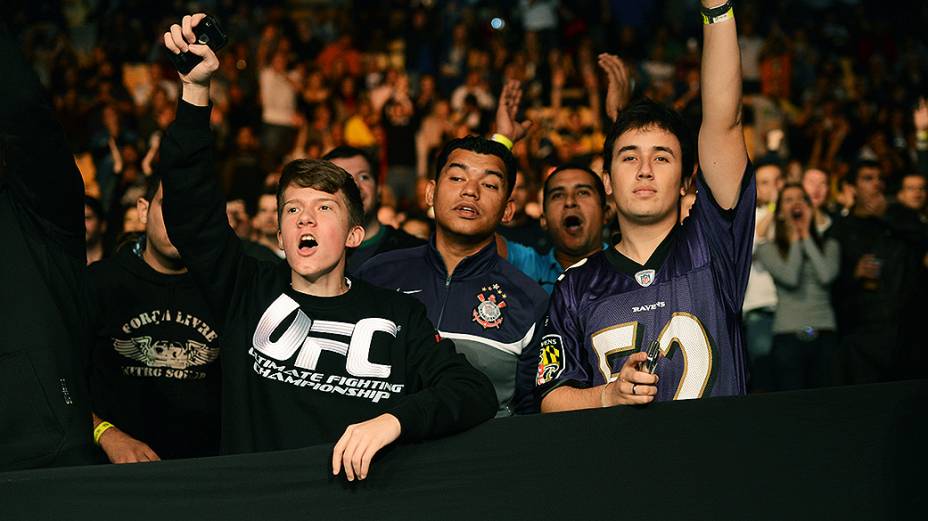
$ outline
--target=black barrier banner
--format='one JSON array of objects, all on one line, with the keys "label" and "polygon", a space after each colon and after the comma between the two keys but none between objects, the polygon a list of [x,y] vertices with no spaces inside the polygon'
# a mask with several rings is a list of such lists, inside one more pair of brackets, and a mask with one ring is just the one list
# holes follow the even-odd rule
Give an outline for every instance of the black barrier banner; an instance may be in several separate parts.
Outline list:
[{"label": "black barrier banner", "polygon": [[928,380],[898,383],[676,402],[494,420],[464,434],[442,440],[392,448],[375,461],[367,481],[351,483],[329,472],[331,446],[318,446],[297,450],[155,463],[33,470],[0,474],[0,520],[73,519],[228,519],[566,519],[922,519],[928,506],[923,491],[926,457]]}]

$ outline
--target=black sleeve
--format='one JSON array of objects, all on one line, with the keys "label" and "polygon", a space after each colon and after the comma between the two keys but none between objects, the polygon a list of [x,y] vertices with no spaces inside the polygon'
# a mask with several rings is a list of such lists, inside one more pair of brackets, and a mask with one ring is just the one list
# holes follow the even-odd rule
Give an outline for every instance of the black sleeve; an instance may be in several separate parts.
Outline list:
[{"label": "black sleeve", "polygon": [[446,339],[438,340],[438,334],[427,317],[424,306],[418,302],[412,302],[411,318],[406,325],[408,380],[408,388],[415,391],[388,412],[397,417],[402,427],[401,438],[407,442],[442,436],[471,428],[493,417],[497,411],[498,405],[494,388],[487,377],[469,364],[463,355],[457,353],[452,342]]},{"label": "black sleeve", "polygon": [[511,407],[513,414],[530,414],[540,412],[540,405],[537,400],[535,390],[536,378],[538,371],[541,339],[544,335],[544,318],[534,325],[534,332],[530,344],[522,351],[517,362],[516,385]]},{"label": "black sleeve", "polygon": [[209,127],[210,107],[195,107],[181,100],[174,123],[167,130],[162,140],[160,169],[163,177],[163,214],[169,237],[178,250],[188,269],[200,287],[215,317],[222,320],[227,310],[241,297],[243,284],[257,272],[257,261],[245,255],[242,244],[229,225],[225,210],[225,201],[215,171],[213,144],[214,139]]},{"label": "black sleeve", "polygon": [[0,25],[0,72],[3,78],[0,82],[0,186],[9,188],[14,197],[38,224],[41,233],[61,247],[66,254],[86,262],[85,232],[83,214],[84,185],[67,142],[64,130],[56,119],[50,99],[31,67],[22,56],[14,39]]}]

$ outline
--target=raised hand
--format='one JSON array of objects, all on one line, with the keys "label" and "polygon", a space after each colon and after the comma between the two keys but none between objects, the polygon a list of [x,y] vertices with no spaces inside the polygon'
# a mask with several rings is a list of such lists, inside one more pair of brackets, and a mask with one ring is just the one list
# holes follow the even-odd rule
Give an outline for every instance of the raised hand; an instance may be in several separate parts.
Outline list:
[{"label": "raised hand", "polygon": [[617,119],[620,112],[628,103],[631,93],[631,88],[627,68],[623,61],[618,57],[611,54],[603,53],[598,56],[598,65],[603,69],[607,76],[607,92],[605,105],[605,109],[608,116],[613,122]]},{"label": "raised hand", "polygon": [[517,80],[508,80],[505,84],[499,98],[499,102],[496,117],[496,131],[501,134],[507,137],[514,143],[525,137],[529,129],[533,123],[530,119],[520,122],[516,121],[516,115],[521,101],[522,93],[521,83]]},{"label": "raised hand", "polygon": [[[196,100],[188,99],[186,87],[184,99],[190,102],[204,105],[208,103],[208,90],[210,79],[219,66],[219,61],[214,52],[206,45],[195,43],[197,40],[193,30],[206,15],[202,13],[184,16],[180,24],[173,24],[163,37],[166,48],[171,52],[178,54],[186,51],[201,57],[202,61],[195,66],[189,73],[179,75],[185,87],[189,85],[199,87],[193,91],[197,94]],[[201,103],[202,98],[205,91],[205,102]]]}]

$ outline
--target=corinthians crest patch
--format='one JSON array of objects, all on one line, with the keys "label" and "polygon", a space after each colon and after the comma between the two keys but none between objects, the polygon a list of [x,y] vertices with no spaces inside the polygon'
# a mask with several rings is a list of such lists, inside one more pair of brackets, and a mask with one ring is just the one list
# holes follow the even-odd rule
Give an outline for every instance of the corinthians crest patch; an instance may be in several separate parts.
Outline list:
[{"label": "corinthians crest patch", "polygon": [[636,273],[635,276],[636,281],[643,287],[648,287],[653,283],[655,276],[655,270],[651,269],[645,269],[647,270],[642,270]]},{"label": "corinthians crest patch", "polygon": [[504,299],[508,297],[501,289],[498,283],[482,288],[482,292],[477,295],[478,303],[472,313],[473,320],[479,324],[485,329],[494,328],[499,328],[504,318],[502,310],[507,305]]}]

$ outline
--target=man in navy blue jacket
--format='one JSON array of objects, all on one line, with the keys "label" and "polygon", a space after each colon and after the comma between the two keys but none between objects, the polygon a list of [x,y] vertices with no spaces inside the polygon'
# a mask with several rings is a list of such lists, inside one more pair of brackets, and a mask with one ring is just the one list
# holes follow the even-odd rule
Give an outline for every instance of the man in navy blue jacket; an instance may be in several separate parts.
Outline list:
[{"label": "man in navy blue jacket", "polygon": [[[376,285],[410,294],[426,305],[429,318],[443,337],[453,340],[458,351],[493,381],[501,407],[497,416],[537,411],[533,390],[540,330],[539,323],[547,308],[547,295],[538,285],[497,254],[494,232],[501,220],[511,216],[514,207],[510,197],[516,173],[515,160],[507,147],[500,142],[473,136],[453,140],[446,144],[438,157],[434,179],[429,182],[426,197],[435,210],[436,230],[427,245],[384,253],[373,258],[361,267],[358,276]],[[512,121],[518,102],[518,83],[507,85],[501,98],[502,109],[498,115],[498,130],[507,137],[518,139],[528,126]]]}]

